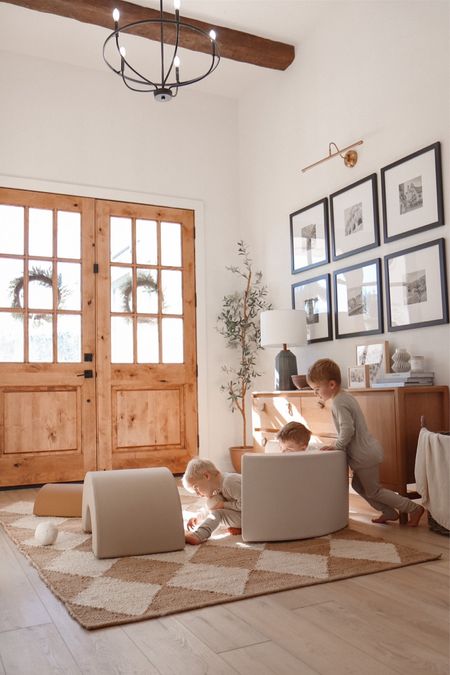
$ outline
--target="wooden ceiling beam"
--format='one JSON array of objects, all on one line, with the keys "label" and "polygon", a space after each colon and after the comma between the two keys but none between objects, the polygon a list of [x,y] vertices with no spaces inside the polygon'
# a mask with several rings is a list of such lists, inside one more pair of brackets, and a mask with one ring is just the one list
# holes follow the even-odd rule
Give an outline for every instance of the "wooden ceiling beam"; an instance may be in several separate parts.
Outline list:
[{"label": "wooden ceiling beam", "polygon": [[[294,46],[235,30],[185,17],[181,13],[181,18],[202,30],[208,32],[212,27],[216,32],[221,57],[276,70],[285,70],[295,58],[295,50]],[[8,3],[34,10],[74,19],[84,23],[93,24],[113,30],[112,10],[117,7],[121,12],[120,25],[123,25],[146,19],[157,19],[160,15],[159,10],[144,7],[121,0],[4,0]],[[204,38],[193,31],[182,31],[181,35],[180,46],[195,51],[209,53],[210,49]],[[148,24],[128,32],[153,40],[160,41],[159,26]],[[166,30],[165,41],[169,44],[174,44],[174,34]],[[165,18],[174,18],[173,14],[164,12]]]}]

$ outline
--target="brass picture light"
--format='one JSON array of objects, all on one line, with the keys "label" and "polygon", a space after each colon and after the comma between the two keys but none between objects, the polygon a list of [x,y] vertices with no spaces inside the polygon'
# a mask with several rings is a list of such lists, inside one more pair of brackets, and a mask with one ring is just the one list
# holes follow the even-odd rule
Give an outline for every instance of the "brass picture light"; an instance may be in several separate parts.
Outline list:
[{"label": "brass picture light", "polygon": [[[329,142],[328,156],[325,157],[303,168],[302,173],[338,155],[343,158],[345,166],[352,167],[356,165],[358,158],[358,154],[356,150],[352,150],[354,147],[362,144],[364,140],[359,140],[341,149],[333,142]],[[335,152],[332,152],[332,145],[335,149]]]}]

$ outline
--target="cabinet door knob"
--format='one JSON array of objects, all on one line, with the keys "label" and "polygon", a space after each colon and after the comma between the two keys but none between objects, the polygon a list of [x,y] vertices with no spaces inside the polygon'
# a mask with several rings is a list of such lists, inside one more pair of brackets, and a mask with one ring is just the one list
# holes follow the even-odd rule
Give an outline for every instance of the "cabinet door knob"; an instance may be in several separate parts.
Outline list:
[{"label": "cabinet door knob", "polygon": [[287,409],[288,415],[292,416],[293,414],[292,406],[291,402],[287,402]]}]

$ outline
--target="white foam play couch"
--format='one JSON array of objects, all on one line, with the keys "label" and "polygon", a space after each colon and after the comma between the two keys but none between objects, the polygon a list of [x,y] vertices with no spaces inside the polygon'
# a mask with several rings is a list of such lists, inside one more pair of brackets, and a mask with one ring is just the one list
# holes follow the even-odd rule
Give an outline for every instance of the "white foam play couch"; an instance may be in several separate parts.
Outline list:
[{"label": "white foam play couch", "polygon": [[345,453],[340,451],[315,451],[292,453],[246,453],[242,459],[242,537],[245,542],[253,542],[294,540],[326,535],[343,528],[348,524],[349,505],[348,472]]}]

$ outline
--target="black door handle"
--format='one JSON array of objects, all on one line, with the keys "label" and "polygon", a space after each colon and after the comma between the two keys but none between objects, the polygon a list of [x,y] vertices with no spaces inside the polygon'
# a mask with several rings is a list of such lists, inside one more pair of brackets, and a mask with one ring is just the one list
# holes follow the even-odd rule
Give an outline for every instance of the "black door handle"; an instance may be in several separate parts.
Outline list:
[{"label": "black door handle", "polygon": [[83,373],[77,374],[77,377],[83,377],[86,379],[92,379],[94,376],[93,370],[89,369],[85,370],[84,369]]}]

